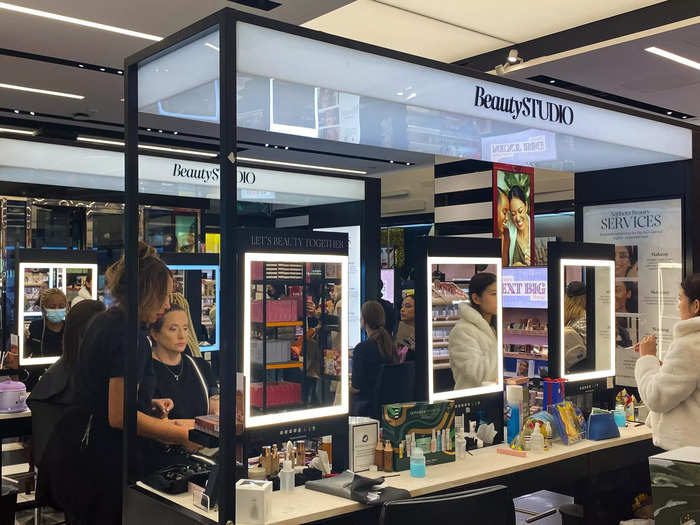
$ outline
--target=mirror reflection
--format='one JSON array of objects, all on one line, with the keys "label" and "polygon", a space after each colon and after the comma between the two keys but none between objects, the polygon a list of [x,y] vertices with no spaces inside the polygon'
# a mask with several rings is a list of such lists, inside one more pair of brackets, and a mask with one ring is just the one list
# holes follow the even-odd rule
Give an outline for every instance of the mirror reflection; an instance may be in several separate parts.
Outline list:
[{"label": "mirror reflection", "polygon": [[249,400],[251,416],[287,413],[294,410],[335,406],[342,404],[342,344],[342,264],[280,261],[251,261],[249,334],[250,368]]},{"label": "mirror reflection", "polygon": [[611,348],[612,342],[613,292],[617,303],[617,290],[612,288],[613,276],[612,264],[601,260],[601,264],[568,264],[563,266],[562,327],[563,370],[565,375],[606,371],[613,369]]},{"label": "mirror reflection", "polygon": [[433,393],[444,393],[493,385],[497,385],[499,380],[499,363],[502,355],[499,350],[500,294],[497,264],[431,264],[431,337],[433,380]]}]

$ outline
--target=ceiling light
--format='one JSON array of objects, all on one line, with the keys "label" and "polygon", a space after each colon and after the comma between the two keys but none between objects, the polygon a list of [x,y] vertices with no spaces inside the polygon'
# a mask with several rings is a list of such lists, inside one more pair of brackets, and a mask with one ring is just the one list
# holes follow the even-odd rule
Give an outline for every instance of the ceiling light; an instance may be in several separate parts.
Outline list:
[{"label": "ceiling light", "polygon": [[101,68],[103,67],[99,68],[101,72],[102,70],[102,72],[106,71],[105,68]]},{"label": "ceiling light", "polygon": [[285,150],[289,150],[289,147],[287,146],[284,147]]},{"label": "ceiling light", "polygon": [[671,52],[652,46],[653,47],[646,48],[645,51],[649,52],[684,65],[696,69],[700,70],[700,62],[695,61],[681,56]]},{"label": "ceiling light", "polygon": [[29,135],[34,136],[38,133],[37,130],[24,129],[16,128],[10,128],[0,127],[0,133],[7,133],[23,135]]},{"label": "ceiling light", "polygon": [[30,115],[34,116],[35,114],[35,112],[34,111],[30,111]]},{"label": "ceiling light", "polygon": [[689,118],[688,117],[687,115],[684,115],[680,118],[685,119]]},{"label": "ceiling light", "polygon": [[178,131],[174,131],[173,134],[176,135],[178,134]]},{"label": "ceiling light", "polygon": [[268,160],[244,157],[238,157],[238,161],[267,164],[281,166],[329,171],[343,173],[365,175],[366,171],[330,167],[304,164],[279,161]]},{"label": "ceiling light", "polygon": [[553,79],[549,81],[550,84],[554,84],[556,81]]},{"label": "ceiling light", "polygon": [[123,71],[119,70],[116,72],[121,75],[123,74]]},{"label": "ceiling light", "polygon": [[82,64],[79,64],[78,67],[82,68],[86,67]]},{"label": "ceiling light", "polygon": [[405,94],[402,92],[397,92],[396,95],[398,96],[402,96]]},{"label": "ceiling light", "polygon": [[159,129],[158,132],[161,133],[164,131],[161,129]]},{"label": "ceiling light", "polygon": [[672,115],[672,111],[667,111],[667,115]]},{"label": "ceiling light", "polygon": [[0,83],[0,88],[29,92],[49,95],[62,97],[81,100],[85,98],[84,96],[54,91],[40,89],[16,85],[10,84]]},{"label": "ceiling light", "polygon": [[151,129],[152,128],[147,128],[147,132],[148,130],[150,133]]},{"label": "ceiling light", "polygon": [[394,162],[394,160],[390,160],[389,163],[393,164]]},{"label": "ceiling light", "polygon": [[522,60],[523,59],[519,59],[517,49],[511,49],[509,52],[508,58],[507,59],[509,63],[514,64]]},{"label": "ceiling light", "polygon": [[[217,156],[217,153],[184,149],[146,144],[140,144],[137,146],[141,149],[156,151],[160,151],[172,153],[178,153],[182,154],[212,158]],[[105,139],[82,136],[78,136],[77,141],[84,142],[124,147],[125,143],[122,141]]]},{"label": "ceiling light", "polygon": [[410,94],[410,95],[406,97],[406,100],[410,100],[416,97],[416,93],[414,93]]},{"label": "ceiling light", "polygon": [[205,46],[210,48],[218,52],[221,50],[216,46],[208,42],[204,44]]},{"label": "ceiling light", "polygon": [[4,9],[16,12],[73,24],[96,29],[154,41],[161,41],[162,37],[134,31],[114,26],[107,25],[99,23],[49,12],[10,4],[4,2],[0,2],[0,9]]},{"label": "ceiling light", "polygon": [[20,112],[19,110],[15,109],[14,112],[15,114],[19,114]]}]

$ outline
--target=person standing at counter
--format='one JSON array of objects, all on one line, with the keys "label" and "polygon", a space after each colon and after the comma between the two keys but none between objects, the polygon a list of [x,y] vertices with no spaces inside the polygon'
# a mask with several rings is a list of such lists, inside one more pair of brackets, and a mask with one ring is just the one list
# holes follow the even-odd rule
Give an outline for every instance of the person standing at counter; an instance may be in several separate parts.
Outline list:
[{"label": "person standing at counter", "polygon": [[357,344],[353,350],[352,373],[352,395],[351,412],[352,416],[378,417],[380,407],[373,405],[373,396],[380,380],[380,365],[398,363],[398,357],[395,351],[393,341],[385,326],[385,314],[382,305],[376,301],[368,301],[362,306],[361,315],[361,328],[367,333],[367,339]]},{"label": "person standing at counter", "polygon": [[31,322],[28,330],[27,347],[29,351],[28,357],[34,357],[61,356],[63,349],[63,336],[67,307],[67,300],[65,294],[59,289],[53,288],[45,291],[41,296],[40,301],[42,317]]},{"label": "person standing at counter", "polygon": [[[122,505],[122,439],[124,396],[125,357],[127,352],[127,320],[124,306],[127,300],[127,280],[125,262],[124,257],[108,268],[105,276],[108,288],[116,302],[115,306],[95,317],[83,340],[77,374],[78,409],[72,412],[61,425],[64,429],[64,473],[68,504],[65,509],[70,523],[82,523],[120,524]],[[151,351],[144,327],[159,320],[170,307],[169,297],[173,284],[171,273],[151,246],[139,242],[138,315],[143,327],[135,354],[138,386],[145,382],[153,373]],[[137,432],[139,436],[169,444],[185,446],[189,451],[199,448],[188,440],[188,432],[194,422],[176,422],[149,416],[139,410],[137,414]],[[150,399],[144,401],[140,390],[140,406],[150,408]],[[141,477],[141,471],[132,471],[129,475],[133,478]],[[139,469],[141,461],[131,467]]]},{"label": "person standing at counter", "polygon": [[635,375],[641,399],[651,409],[646,423],[652,428],[654,445],[667,450],[688,446],[700,447],[700,274],[696,273],[685,279],[681,284],[678,305],[681,320],[675,324],[673,339],[663,358],[662,364],[657,357],[656,335],[646,336],[639,344],[640,357],[635,365]]},{"label": "person standing at counter", "polygon": [[465,302],[459,303],[460,319],[450,332],[448,347],[451,368],[457,390],[482,386],[483,384],[498,382],[498,344],[496,335],[498,302],[497,277],[491,273],[484,272],[473,275],[469,287],[469,303]]},{"label": "person standing at counter", "polygon": [[415,351],[416,347],[415,334],[415,298],[413,290],[406,290],[403,300],[400,312],[400,319],[395,339],[395,343],[397,350],[401,357],[401,361],[408,360],[415,360]]}]

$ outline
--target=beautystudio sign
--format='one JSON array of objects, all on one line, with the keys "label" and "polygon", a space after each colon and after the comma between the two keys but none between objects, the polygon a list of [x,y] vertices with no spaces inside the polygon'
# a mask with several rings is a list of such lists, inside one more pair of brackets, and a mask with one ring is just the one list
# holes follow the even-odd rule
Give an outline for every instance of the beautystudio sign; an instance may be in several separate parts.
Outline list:
[{"label": "beautystudio sign", "polygon": [[[124,156],[120,152],[9,139],[0,139],[0,181],[73,187],[113,191],[124,191]],[[284,203],[292,204],[299,200],[332,195],[338,200],[364,200],[364,182],[356,180],[254,168],[239,167],[237,182],[241,200]],[[218,164],[139,155],[139,191],[143,193],[213,199],[219,199],[220,171]]]}]

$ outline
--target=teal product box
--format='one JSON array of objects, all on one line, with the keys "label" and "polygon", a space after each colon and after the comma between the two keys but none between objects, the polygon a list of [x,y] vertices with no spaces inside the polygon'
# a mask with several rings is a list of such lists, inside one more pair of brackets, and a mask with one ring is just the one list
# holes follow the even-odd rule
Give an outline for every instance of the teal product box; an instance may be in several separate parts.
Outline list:
[{"label": "teal product box", "polygon": [[393,449],[393,470],[397,471],[410,470],[410,445],[421,448],[425,455],[426,465],[433,465],[455,461],[455,446],[454,424],[455,412],[454,401],[439,401],[432,404],[425,402],[420,402],[385,405],[382,410],[382,440],[390,441]]},{"label": "teal product box", "polygon": [[700,447],[685,447],[649,457],[649,464],[656,525],[671,525],[700,523]]}]

